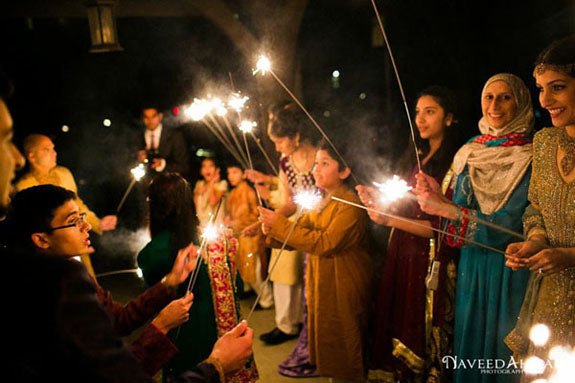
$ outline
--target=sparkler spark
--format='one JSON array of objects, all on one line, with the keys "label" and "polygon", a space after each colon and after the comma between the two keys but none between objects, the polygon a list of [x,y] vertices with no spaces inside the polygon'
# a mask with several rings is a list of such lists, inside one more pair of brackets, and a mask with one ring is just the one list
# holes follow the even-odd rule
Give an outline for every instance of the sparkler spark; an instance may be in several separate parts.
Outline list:
[{"label": "sparkler spark", "polygon": [[239,93],[233,93],[230,97],[228,101],[228,107],[234,110],[239,113],[243,108],[245,104],[249,99],[250,98],[246,96],[242,97]]},{"label": "sparkler spark", "polygon": [[131,173],[136,181],[138,181],[143,177],[145,176],[146,172],[145,165],[140,163],[135,167],[130,170]]},{"label": "sparkler spark", "polygon": [[381,202],[385,204],[396,201],[404,197],[407,192],[413,188],[408,186],[406,181],[401,179],[395,174],[392,179],[385,181],[387,182],[382,183],[372,182],[378,188],[381,195]]},{"label": "sparkler spark", "polygon": [[322,198],[320,194],[316,191],[301,191],[294,196],[294,202],[298,205],[305,210],[313,210],[318,205]]},{"label": "sparkler spark", "polygon": [[195,121],[202,120],[210,111],[212,106],[211,103],[204,100],[195,98],[190,106],[184,109],[184,114],[188,117]]},{"label": "sparkler spark", "polygon": [[529,335],[530,340],[532,341],[534,345],[538,346],[542,346],[546,344],[549,338],[550,334],[550,330],[546,325],[542,324],[535,324],[531,329]]},{"label": "sparkler spark", "polygon": [[214,110],[217,115],[222,117],[226,115],[227,114],[227,110],[225,107],[224,103],[218,98],[213,98],[211,102],[211,109]]},{"label": "sparkler spark", "polygon": [[219,234],[218,228],[214,225],[212,224],[208,224],[203,230],[201,236],[208,242],[212,241],[218,238]]},{"label": "sparkler spark", "polygon": [[256,65],[256,70],[253,71],[253,75],[255,75],[259,72],[261,71],[262,75],[263,75],[267,74],[265,73],[271,70],[271,63],[269,59],[265,56],[261,55]]},{"label": "sparkler spark", "polygon": [[244,132],[245,133],[251,133],[253,129],[253,128],[257,126],[257,123],[253,121],[251,121],[243,120],[240,125],[239,127],[240,131]]}]

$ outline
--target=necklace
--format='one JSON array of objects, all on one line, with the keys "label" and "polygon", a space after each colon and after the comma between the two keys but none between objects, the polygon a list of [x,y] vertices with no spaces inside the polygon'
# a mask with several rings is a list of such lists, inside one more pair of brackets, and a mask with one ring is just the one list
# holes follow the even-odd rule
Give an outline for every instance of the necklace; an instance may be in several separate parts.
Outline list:
[{"label": "necklace", "polygon": [[575,166],[575,138],[568,135],[565,129],[561,129],[561,133],[559,136],[559,147],[566,152],[561,161],[561,168],[564,175],[568,175],[572,171]]}]

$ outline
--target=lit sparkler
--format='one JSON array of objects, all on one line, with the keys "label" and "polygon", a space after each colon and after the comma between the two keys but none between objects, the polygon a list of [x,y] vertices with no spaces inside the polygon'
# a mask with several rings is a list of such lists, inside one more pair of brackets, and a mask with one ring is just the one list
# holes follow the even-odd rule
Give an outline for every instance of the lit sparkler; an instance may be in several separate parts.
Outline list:
[{"label": "lit sparkler", "polygon": [[401,179],[396,175],[394,175],[393,178],[382,183],[372,182],[378,188],[381,195],[381,199],[380,199],[383,204],[394,202],[404,197],[406,193],[413,189],[409,186],[408,186],[406,181]]},{"label": "lit sparkler", "polygon": [[315,209],[323,197],[316,191],[311,191],[307,190],[303,191],[297,193],[294,197],[294,202],[303,210],[311,210]]},{"label": "lit sparkler", "polygon": [[218,98],[214,98],[211,102],[211,109],[215,111],[216,115],[220,116],[221,117],[225,116],[227,114],[227,110],[225,107],[224,103]]},{"label": "lit sparkler", "polygon": [[219,231],[216,225],[209,223],[203,230],[201,236],[206,242],[211,242],[218,238],[219,234]]},{"label": "lit sparkler", "polygon": [[136,166],[129,171],[133,177],[131,182],[125,192],[121,200],[116,209],[116,213],[119,213],[124,203],[135,184],[135,183],[139,181],[144,177],[146,173],[145,164],[141,163]]},{"label": "lit sparkler", "polygon": [[531,356],[525,360],[524,363],[523,369],[525,373],[525,374],[532,375],[538,375],[543,373],[545,369],[546,366],[544,361],[540,358],[535,356]]},{"label": "lit sparkler", "polygon": [[228,107],[234,110],[239,113],[243,108],[245,104],[249,99],[247,96],[241,97],[239,93],[233,93],[230,97],[228,101]]},{"label": "lit sparkler", "polygon": [[257,125],[257,123],[253,121],[243,120],[240,124],[239,129],[244,133],[251,133],[253,130]]},{"label": "lit sparkler", "polygon": [[266,72],[271,71],[271,62],[267,57],[262,55],[257,62],[256,67],[257,68],[253,71],[253,75],[258,74],[256,73],[261,72],[263,76],[264,74],[265,76]]},{"label": "lit sparkler", "polygon": [[184,109],[184,114],[188,117],[195,121],[200,121],[210,112],[211,108],[211,103],[204,100],[195,98],[191,105],[190,105]]}]

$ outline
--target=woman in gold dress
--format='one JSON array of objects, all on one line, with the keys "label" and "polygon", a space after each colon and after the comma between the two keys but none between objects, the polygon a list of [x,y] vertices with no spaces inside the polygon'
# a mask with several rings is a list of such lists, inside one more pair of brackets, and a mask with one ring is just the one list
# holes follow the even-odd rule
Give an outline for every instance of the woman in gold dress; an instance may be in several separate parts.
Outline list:
[{"label": "woman in gold dress", "polygon": [[[575,140],[575,35],[552,43],[537,59],[534,74],[541,104],[549,113],[554,127],[544,129],[535,135],[534,144],[533,173],[529,190],[529,205],[523,217],[524,229],[529,241],[509,245],[507,249],[507,265],[515,269],[528,268],[532,273],[523,305],[516,328],[506,337],[506,342],[518,357],[534,353],[546,359],[548,350],[557,345],[575,347]],[[539,322],[550,328],[550,338],[544,346],[536,346],[529,341],[529,332],[532,326]]]}]

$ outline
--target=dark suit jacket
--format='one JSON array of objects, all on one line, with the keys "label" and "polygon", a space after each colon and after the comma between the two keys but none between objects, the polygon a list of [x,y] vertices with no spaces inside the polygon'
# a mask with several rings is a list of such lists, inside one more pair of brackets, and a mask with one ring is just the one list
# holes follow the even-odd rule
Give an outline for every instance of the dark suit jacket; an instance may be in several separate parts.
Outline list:
[{"label": "dark suit jacket", "polygon": [[[5,322],[3,344],[8,356],[4,356],[6,381],[17,382],[41,381],[77,382],[152,382],[126,344],[120,339],[107,311],[98,297],[94,286],[84,266],[77,261],[54,257],[42,257],[24,250],[8,249],[0,246],[0,253],[7,275],[0,279]],[[201,364],[181,377],[181,382],[219,382],[218,373],[212,365]]]},{"label": "dark suit jacket", "polygon": [[[175,128],[170,128],[164,125],[163,125],[158,148],[158,156],[166,160],[166,166],[163,172],[176,172],[181,174],[184,178],[188,178],[190,174],[190,157],[188,149],[187,139],[182,130]],[[146,146],[144,135],[142,132],[140,145],[140,149],[145,150]]]}]

